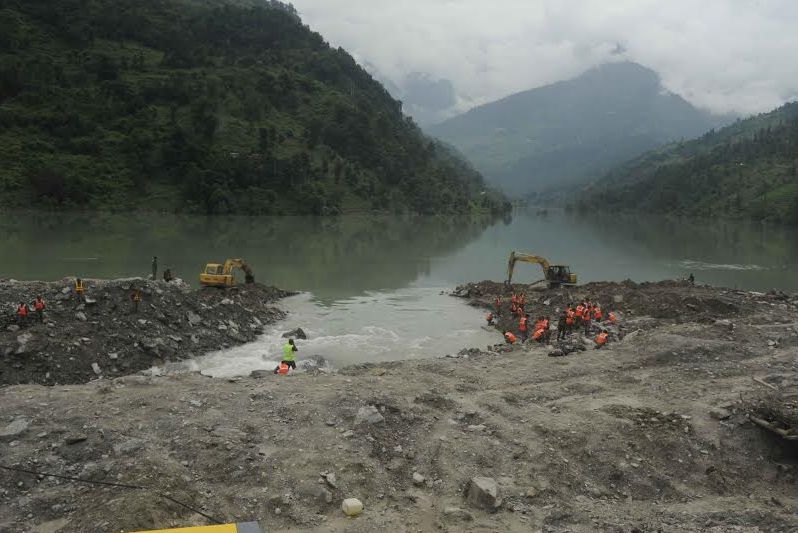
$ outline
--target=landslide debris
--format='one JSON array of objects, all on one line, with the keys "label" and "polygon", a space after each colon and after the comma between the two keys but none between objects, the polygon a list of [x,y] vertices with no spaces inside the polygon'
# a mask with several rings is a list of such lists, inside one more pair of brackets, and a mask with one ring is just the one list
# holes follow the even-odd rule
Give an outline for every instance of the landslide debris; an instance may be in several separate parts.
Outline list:
[{"label": "landslide debris", "polygon": [[[265,325],[284,318],[284,313],[272,304],[291,293],[259,284],[244,285],[230,289],[194,289],[179,280],[168,282],[132,278],[115,280],[84,280],[86,287],[85,301],[78,300],[73,292],[74,279],[51,282],[0,281],[0,374],[0,384],[37,383],[49,385],[86,382],[99,377],[111,377],[129,374],[171,361],[183,360],[212,351],[252,341]],[[34,315],[24,324],[18,323],[15,312],[20,300],[30,304],[41,294],[47,305],[44,322],[39,322]],[[143,297],[135,313],[130,296],[134,288],[140,289]]]},{"label": "landslide debris", "polygon": [[[599,350],[575,351],[567,357],[547,357],[550,347],[529,344],[465,350],[451,357],[355,365],[336,372],[214,380],[194,373],[159,376],[134,375],[54,388],[31,384],[0,387],[0,455],[4,465],[41,472],[151,487],[228,521],[259,520],[268,531],[425,531],[592,532],[596,531],[783,532],[798,530],[798,455],[749,419],[753,403],[773,393],[781,403],[793,404],[798,370],[798,312],[790,301],[759,294],[701,288],[695,298],[727,300],[739,310],[728,317],[700,313],[678,320],[631,314],[638,331]],[[145,492],[69,482],[52,477],[0,472],[0,531],[124,531],[206,524],[204,518]],[[340,507],[347,498],[360,499],[365,509],[355,520],[345,516]],[[774,424],[791,418],[756,411]],[[690,296],[690,288],[675,288],[679,298]],[[534,305],[547,305],[529,293]]]}]

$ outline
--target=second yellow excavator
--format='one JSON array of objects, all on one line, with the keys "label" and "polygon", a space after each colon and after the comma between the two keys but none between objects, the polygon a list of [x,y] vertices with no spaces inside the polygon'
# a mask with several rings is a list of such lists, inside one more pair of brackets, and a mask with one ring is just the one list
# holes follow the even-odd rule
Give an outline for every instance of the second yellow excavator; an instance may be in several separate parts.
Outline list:
[{"label": "second yellow excavator", "polygon": [[565,265],[551,265],[547,259],[535,255],[524,253],[517,253],[513,250],[510,254],[508,264],[508,275],[506,283],[511,285],[514,269],[516,262],[524,262],[536,264],[540,264],[543,270],[545,279],[548,283],[550,287],[556,287],[560,285],[573,285],[577,283],[577,279],[576,275],[570,272],[570,267]]},{"label": "second yellow excavator", "polygon": [[222,288],[235,286],[236,282],[233,272],[233,268],[239,268],[245,273],[245,283],[249,284],[255,282],[253,271],[245,261],[241,259],[227,259],[224,264],[212,263],[207,264],[204,271],[200,275],[200,285],[204,287],[220,287]]}]

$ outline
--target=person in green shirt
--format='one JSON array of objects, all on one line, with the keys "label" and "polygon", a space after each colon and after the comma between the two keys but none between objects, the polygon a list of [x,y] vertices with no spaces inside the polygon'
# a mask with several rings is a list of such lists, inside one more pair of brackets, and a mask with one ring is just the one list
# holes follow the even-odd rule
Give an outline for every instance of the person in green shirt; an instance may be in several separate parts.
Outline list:
[{"label": "person in green shirt", "polygon": [[[286,365],[290,367],[295,370],[296,369],[295,354],[298,350],[296,345],[294,339],[289,339],[287,343],[283,347],[283,355],[281,363]],[[274,374],[278,374],[280,368],[280,364],[274,369]]]}]

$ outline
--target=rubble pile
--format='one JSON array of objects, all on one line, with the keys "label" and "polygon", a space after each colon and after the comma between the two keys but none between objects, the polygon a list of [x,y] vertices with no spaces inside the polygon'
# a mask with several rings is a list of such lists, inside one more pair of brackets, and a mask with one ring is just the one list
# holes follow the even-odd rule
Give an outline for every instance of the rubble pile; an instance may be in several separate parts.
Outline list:
[{"label": "rubble pile", "polygon": [[[125,375],[170,361],[186,359],[212,351],[252,341],[264,326],[284,318],[284,313],[272,304],[290,293],[259,284],[247,285],[225,290],[213,289],[197,290],[178,280],[167,282],[135,278],[116,280],[83,280],[87,288],[84,299],[78,299],[73,291],[74,280],[66,279],[56,282],[0,281],[0,384],[39,383],[48,385],[86,382],[92,379]],[[47,305],[43,322],[33,315],[24,323],[17,321],[16,310],[20,301],[30,304],[38,296],[42,296]],[[142,300],[136,313],[130,296],[135,288],[142,292]]]}]

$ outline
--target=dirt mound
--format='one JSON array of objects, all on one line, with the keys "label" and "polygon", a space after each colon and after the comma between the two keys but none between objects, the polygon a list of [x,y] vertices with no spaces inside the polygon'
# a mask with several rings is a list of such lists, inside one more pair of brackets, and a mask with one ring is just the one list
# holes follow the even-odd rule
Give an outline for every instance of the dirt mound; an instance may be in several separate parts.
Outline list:
[{"label": "dirt mound", "polygon": [[[0,324],[0,384],[28,383],[57,384],[86,382],[99,376],[120,376],[172,361],[190,358],[211,351],[252,341],[265,325],[283,318],[284,313],[270,304],[290,293],[258,284],[247,285],[227,290],[208,289],[196,290],[180,282],[151,281],[137,278],[118,280],[83,280],[86,286],[85,301],[78,300],[73,293],[74,281],[66,279],[59,282],[0,282],[0,306],[4,311]],[[20,301],[32,303],[36,296],[42,296],[47,305],[44,322],[31,317],[27,323],[19,324],[14,313]],[[129,296],[135,288],[141,289],[142,297],[137,313]]]},{"label": "dirt mound", "polygon": [[778,322],[778,310],[795,309],[796,305],[786,300],[781,293],[757,293],[704,286],[692,286],[685,282],[670,281],[637,283],[628,280],[623,282],[594,282],[571,287],[548,288],[540,284],[525,285],[516,283],[511,286],[491,281],[476,282],[458,286],[451,295],[469,300],[471,305],[496,312],[496,298],[501,298],[502,304],[497,322],[497,329],[517,331],[517,318],[509,313],[509,297],[514,293],[526,295],[527,304],[526,311],[533,317],[540,315],[550,316],[554,326],[558,314],[569,305],[586,300],[599,304],[605,312],[614,311],[628,320],[634,317],[648,317],[663,321],[679,323],[688,322],[711,323],[725,319],[735,319],[749,315],[756,311],[771,311],[770,315]]}]

